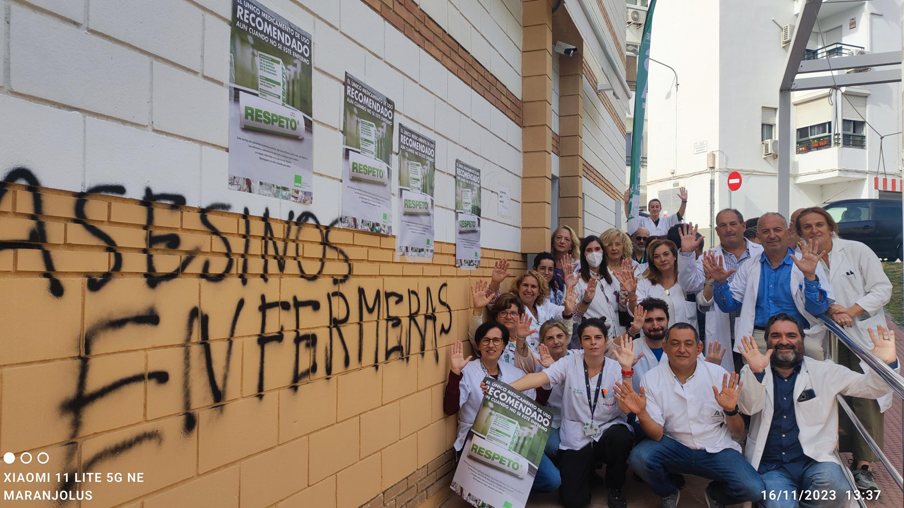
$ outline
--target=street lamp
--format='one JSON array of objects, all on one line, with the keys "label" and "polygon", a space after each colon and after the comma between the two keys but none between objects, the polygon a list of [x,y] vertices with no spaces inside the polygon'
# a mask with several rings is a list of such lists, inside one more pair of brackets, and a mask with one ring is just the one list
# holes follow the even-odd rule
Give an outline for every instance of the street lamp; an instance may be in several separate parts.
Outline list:
[{"label": "street lamp", "polygon": [[[649,60],[665,67],[672,71],[674,75],[674,81],[673,81],[675,92],[675,135],[674,158],[674,172],[677,172],[678,133],[678,91],[679,83],[677,71],[671,66],[650,57]],[[670,84],[669,90],[664,98],[668,100],[671,96],[672,88]]]}]

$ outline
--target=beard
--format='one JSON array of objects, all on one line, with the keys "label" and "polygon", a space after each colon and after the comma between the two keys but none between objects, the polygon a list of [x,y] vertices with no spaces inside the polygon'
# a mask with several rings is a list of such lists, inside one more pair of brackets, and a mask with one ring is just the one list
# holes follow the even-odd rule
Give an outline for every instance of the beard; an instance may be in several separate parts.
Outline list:
[{"label": "beard", "polygon": [[771,363],[774,367],[783,368],[790,368],[800,362],[804,356],[803,345],[801,344],[800,346],[792,349],[780,348],[775,348],[771,359]]},{"label": "beard", "polygon": [[644,330],[644,336],[650,340],[655,341],[660,341],[664,339],[666,331],[667,329],[663,328],[654,332],[652,331],[648,332]]}]

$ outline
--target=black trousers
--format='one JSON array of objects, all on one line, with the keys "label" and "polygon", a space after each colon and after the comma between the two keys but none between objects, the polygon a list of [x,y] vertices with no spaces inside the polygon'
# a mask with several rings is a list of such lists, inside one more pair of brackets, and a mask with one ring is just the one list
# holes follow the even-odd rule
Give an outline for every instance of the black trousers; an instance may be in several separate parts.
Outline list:
[{"label": "black trousers", "polygon": [[605,431],[598,442],[591,443],[579,450],[559,450],[562,483],[560,490],[561,501],[565,508],[581,508],[590,504],[591,498],[591,485],[594,474],[594,464],[602,460],[606,465],[605,481],[607,488],[622,489],[625,482],[627,467],[627,460],[634,443],[633,436],[627,426],[618,424],[612,426]]}]

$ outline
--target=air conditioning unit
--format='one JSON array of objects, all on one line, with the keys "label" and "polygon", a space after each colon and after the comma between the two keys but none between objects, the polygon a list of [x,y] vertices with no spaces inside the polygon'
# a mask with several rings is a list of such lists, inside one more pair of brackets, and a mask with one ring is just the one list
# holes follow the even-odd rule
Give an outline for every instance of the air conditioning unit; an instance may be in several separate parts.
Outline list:
[{"label": "air conditioning unit", "polygon": [[762,142],[762,157],[765,158],[771,157],[773,159],[777,157],[777,140],[771,139]]},{"label": "air conditioning unit", "polygon": [[627,9],[627,22],[633,24],[637,24],[639,25],[644,23],[645,15],[645,11],[640,10],[636,9]]},{"label": "air conditioning unit", "polygon": [[792,42],[794,34],[795,24],[786,24],[782,26],[781,39],[782,47],[786,47]]}]

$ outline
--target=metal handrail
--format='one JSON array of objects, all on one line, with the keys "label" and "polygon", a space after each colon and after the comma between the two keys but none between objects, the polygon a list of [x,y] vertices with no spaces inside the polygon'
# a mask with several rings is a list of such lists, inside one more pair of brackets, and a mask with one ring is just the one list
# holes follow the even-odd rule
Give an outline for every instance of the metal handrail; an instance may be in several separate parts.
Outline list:
[{"label": "metal handrail", "polygon": [[802,60],[813,60],[843,56],[851,56],[865,49],[865,47],[842,43],[833,43],[822,47],[811,50],[806,50]]},{"label": "metal handrail", "polygon": [[904,479],[868,432],[865,427],[841,395],[836,395],[836,399],[840,406],[845,412],[863,438],[895,481],[900,489],[904,492]]},{"label": "metal handrail", "polygon": [[[845,467],[841,467],[843,473],[852,489],[856,489],[856,482],[850,469]],[[862,496],[854,496],[856,500],[861,508],[868,508],[865,501]],[[836,459],[839,463],[844,463],[836,447],[834,451],[834,455]]]},{"label": "metal handrail", "polygon": [[821,315],[820,317],[825,326],[857,356],[873,369],[891,388],[898,396],[904,399],[904,378],[872,354],[854,341],[833,321],[825,315]]}]

